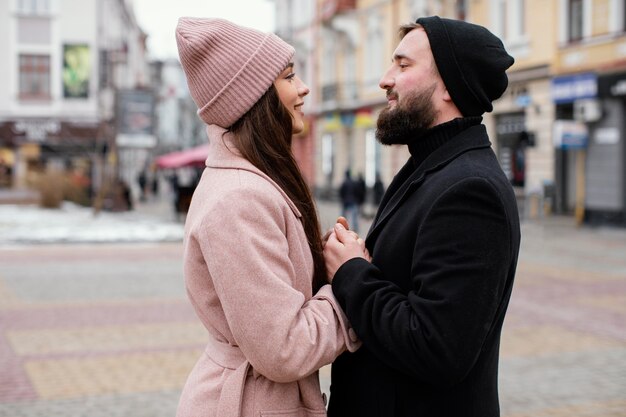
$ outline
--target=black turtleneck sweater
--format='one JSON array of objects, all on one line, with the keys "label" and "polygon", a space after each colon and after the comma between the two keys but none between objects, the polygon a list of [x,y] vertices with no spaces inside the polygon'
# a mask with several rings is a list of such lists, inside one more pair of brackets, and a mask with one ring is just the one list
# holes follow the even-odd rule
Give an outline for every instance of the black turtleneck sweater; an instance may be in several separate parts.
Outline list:
[{"label": "black turtleneck sweater", "polygon": [[482,123],[482,117],[473,117],[457,118],[428,129],[421,137],[416,137],[409,143],[408,148],[416,168],[433,152],[445,143],[463,131],[472,126]]},{"label": "black turtleneck sweater", "polygon": [[379,206],[378,213],[382,212],[390,198],[404,183],[412,174],[433,152],[446,143],[465,130],[482,122],[482,117],[473,117],[457,118],[426,130],[423,135],[414,137],[408,145],[408,148],[411,155],[412,165],[411,167],[408,162],[403,168],[394,178],[390,184]]}]

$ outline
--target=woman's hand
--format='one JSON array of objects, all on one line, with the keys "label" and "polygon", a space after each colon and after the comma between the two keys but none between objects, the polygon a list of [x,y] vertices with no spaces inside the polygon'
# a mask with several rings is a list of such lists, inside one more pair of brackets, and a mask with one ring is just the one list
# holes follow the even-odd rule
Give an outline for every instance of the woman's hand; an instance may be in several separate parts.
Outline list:
[{"label": "woman's hand", "polygon": [[331,284],[335,274],[339,267],[352,258],[361,257],[371,263],[371,257],[366,247],[363,239],[359,237],[356,233],[349,230],[344,226],[343,222],[338,222],[330,232],[329,230],[324,246],[324,256],[328,274],[328,282]]}]

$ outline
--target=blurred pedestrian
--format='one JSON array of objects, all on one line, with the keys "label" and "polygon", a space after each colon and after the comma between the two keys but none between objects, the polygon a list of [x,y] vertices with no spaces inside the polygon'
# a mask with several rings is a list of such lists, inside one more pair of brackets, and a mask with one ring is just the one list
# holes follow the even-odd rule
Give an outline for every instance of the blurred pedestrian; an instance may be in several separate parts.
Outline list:
[{"label": "blurred pedestrian", "polygon": [[379,206],[382,200],[385,191],[385,187],[382,181],[380,174],[377,172],[376,174],[372,192],[373,192],[373,203],[376,208]]},{"label": "blurred pedestrian", "polygon": [[363,215],[363,206],[366,200],[367,194],[367,189],[365,180],[362,174],[360,172],[355,180],[356,184],[356,191],[357,207],[359,215]]},{"label": "blurred pedestrian", "polygon": [[137,182],[140,190],[140,201],[142,202],[146,201],[147,188],[147,177],[145,169],[143,169],[139,174],[137,178]]},{"label": "blurred pedestrian", "polygon": [[353,180],[349,168],[345,173],[344,179],[341,183],[339,193],[342,206],[342,216],[346,218],[349,222],[351,229],[352,230],[358,233],[358,214],[359,216],[358,203],[359,199],[358,194],[358,184]]},{"label": "blurred pedestrian", "polygon": [[210,148],[205,169],[195,191],[186,219],[184,246],[184,272],[187,291],[198,316],[210,334],[207,348],[194,367],[182,391],[177,417],[325,415],[325,402],[321,393],[317,371],[347,349],[354,350],[360,346],[326,282],[320,227],[311,193],[291,152],[292,135],[304,129],[302,107],[309,88],[295,75],[293,61],[294,49],[275,35],[243,27],[221,19],[180,18],[176,31],[180,60],[200,118],[206,123]]},{"label": "blurred pedestrian", "polygon": [[499,39],[481,25],[433,16],[418,19],[416,23],[400,27],[401,40],[394,52],[391,66],[380,80],[380,87],[386,91],[388,104],[378,117],[376,137],[384,145],[407,145],[411,156],[389,186],[366,239],[366,246],[372,256],[370,263],[364,255],[357,240],[338,224],[326,243],[324,253],[333,290],[364,345],[356,354],[343,353],[333,364],[328,416],[388,417],[392,416],[465,417],[495,417],[500,416],[497,379],[500,335],[514,280],[520,242],[520,229],[515,194],[492,149],[481,115],[492,110],[492,101],[501,96],[508,84],[506,71],[514,62]]}]

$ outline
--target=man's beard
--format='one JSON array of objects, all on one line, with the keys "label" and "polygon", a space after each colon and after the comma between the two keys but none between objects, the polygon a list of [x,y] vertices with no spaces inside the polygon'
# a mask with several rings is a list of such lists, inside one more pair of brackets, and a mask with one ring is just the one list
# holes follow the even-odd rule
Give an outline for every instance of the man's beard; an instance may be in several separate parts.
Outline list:
[{"label": "man's beard", "polygon": [[388,108],[383,109],[378,117],[377,124],[376,137],[379,142],[384,145],[407,144],[421,135],[432,126],[436,118],[437,112],[432,103],[432,96],[437,85],[433,85],[421,91],[410,93],[392,109]]}]

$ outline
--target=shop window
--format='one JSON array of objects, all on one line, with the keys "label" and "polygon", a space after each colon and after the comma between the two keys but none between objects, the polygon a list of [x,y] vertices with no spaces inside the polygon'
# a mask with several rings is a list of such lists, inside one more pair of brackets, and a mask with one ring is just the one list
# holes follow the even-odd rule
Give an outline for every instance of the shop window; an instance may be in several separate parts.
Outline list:
[{"label": "shop window", "polygon": [[520,187],[524,187],[526,175],[526,151],[527,147],[532,145],[531,135],[525,130],[525,117],[523,113],[515,113],[511,114],[498,116],[496,122],[497,129],[498,155],[501,166],[513,186]]},{"label": "shop window", "polygon": [[382,145],[376,140],[375,133],[375,129],[368,129],[365,134],[366,144],[366,155],[365,178],[366,183],[368,187],[373,187],[377,176],[381,170],[381,161]]},{"label": "shop window", "polygon": [[23,99],[50,99],[50,57],[47,55],[27,55],[23,54],[19,56],[19,96]]},{"label": "shop window", "polygon": [[512,163],[511,161],[512,175],[511,182],[513,186],[524,187],[525,182],[526,164],[526,148],[522,143],[518,143],[515,147],[512,154]]},{"label": "shop window", "polygon": [[0,188],[10,188],[12,183],[12,171],[13,169],[11,163],[3,157],[2,153],[0,153]]}]

